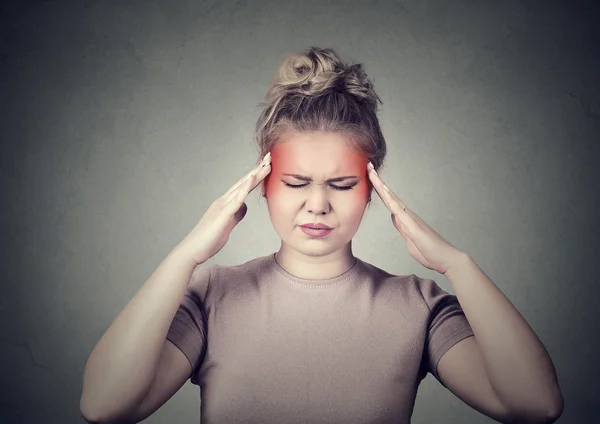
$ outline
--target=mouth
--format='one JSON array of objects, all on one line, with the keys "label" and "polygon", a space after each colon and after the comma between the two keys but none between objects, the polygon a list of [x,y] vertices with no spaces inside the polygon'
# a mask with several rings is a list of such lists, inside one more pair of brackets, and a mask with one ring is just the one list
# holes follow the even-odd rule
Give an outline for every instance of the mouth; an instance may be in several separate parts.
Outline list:
[{"label": "mouth", "polygon": [[333,229],[329,227],[325,226],[326,228],[314,228],[315,224],[310,224],[312,225],[304,225],[300,226],[301,231],[306,235],[312,238],[323,238],[330,234],[331,233]]},{"label": "mouth", "polygon": [[300,226],[307,229],[320,230],[331,230],[332,228],[326,225],[322,224],[304,224]]}]

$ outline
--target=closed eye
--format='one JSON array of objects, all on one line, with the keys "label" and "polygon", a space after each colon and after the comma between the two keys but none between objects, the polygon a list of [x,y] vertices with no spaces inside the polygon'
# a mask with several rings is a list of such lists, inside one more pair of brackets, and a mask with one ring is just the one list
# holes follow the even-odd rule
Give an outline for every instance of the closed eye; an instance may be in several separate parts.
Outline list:
[{"label": "closed eye", "polygon": [[[336,190],[344,191],[351,190],[355,187],[354,186],[338,187],[340,186],[331,185],[330,183],[330,187]],[[282,181],[286,187],[294,188],[298,189],[306,186],[309,184],[295,185],[289,184],[283,181]]]}]

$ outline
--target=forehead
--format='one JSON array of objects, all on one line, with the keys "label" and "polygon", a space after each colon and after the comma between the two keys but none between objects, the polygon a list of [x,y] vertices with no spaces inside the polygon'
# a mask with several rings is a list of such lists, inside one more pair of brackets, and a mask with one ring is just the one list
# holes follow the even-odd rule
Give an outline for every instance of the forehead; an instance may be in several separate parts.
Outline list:
[{"label": "forehead", "polygon": [[316,171],[330,173],[353,168],[361,163],[364,158],[363,154],[349,145],[348,140],[343,134],[327,132],[306,133],[292,132],[281,137],[276,145],[272,150],[273,162],[278,162],[282,168],[293,168],[297,171],[312,172]]}]

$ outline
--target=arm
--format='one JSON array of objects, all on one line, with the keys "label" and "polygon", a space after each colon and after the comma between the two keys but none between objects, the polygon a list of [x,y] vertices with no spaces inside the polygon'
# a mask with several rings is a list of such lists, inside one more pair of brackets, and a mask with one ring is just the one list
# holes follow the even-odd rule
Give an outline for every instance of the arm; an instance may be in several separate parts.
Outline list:
[{"label": "arm", "polygon": [[197,264],[176,247],[164,260],[112,323],[93,350],[86,364],[83,377],[83,387],[80,403],[81,414],[90,422],[130,416],[138,409],[151,388],[155,378],[169,328],[187,288]]},{"label": "arm", "polygon": [[[461,382],[459,373],[443,372],[454,367],[458,368],[477,365],[478,361],[468,361],[463,359],[475,355],[483,366],[491,387],[499,400],[514,417],[522,417],[525,422],[554,422],[562,412],[563,401],[553,364],[543,345],[527,323],[511,303],[470,257],[465,255],[462,261],[458,262],[444,274],[450,282],[475,336],[476,344],[471,340],[458,343],[454,354],[448,351],[446,361],[440,360],[440,375],[455,376],[449,386],[457,387]],[[458,355],[455,353],[470,346],[478,349]],[[447,358],[454,358],[450,363]]]},{"label": "arm", "polygon": [[[516,417],[521,422],[553,422],[562,413],[563,401],[553,365],[544,347],[530,327],[510,302],[469,256],[458,249],[442,237],[421,218],[401,201],[383,181],[369,161],[369,178],[380,197],[392,214],[392,222],[406,242],[409,254],[421,264],[446,276],[453,287],[458,300],[474,334],[475,343],[468,338],[458,343],[439,360],[438,373],[457,394],[463,393],[462,399],[468,399],[501,419]],[[476,365],[479,357],[483,366]],[[472,372],[464,375],[463,370]]]}]

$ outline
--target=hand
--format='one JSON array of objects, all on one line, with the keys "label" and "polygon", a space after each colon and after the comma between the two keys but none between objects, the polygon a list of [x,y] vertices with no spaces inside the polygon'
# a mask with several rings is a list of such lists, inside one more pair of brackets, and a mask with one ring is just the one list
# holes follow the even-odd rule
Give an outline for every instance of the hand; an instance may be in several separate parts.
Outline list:
[{"label": "hand", "polygon": [[247,206],[244,201],[249,193],[268,175],[271,169],[271,157],[269,152],[261,162],[249,173],[236,182],[225,194],[214,201],[193,229],[177,247],[177,249],[184,252],[192,258],[196,264],[203,263],[219,252],[228,241],[231,231],[244,217],[247,211]]},{"label": "hand", "polygon": [[412,257],[424,266],[445,275],[452,265],[462,259],[466,254],[458,249],[443,238],[416,214],[405,206],[403,202],[385,184],[369,162],[367,167],[369,178],[379,196],[390,211],[393,224],[400,233],[406,242],[408,250]]}]

